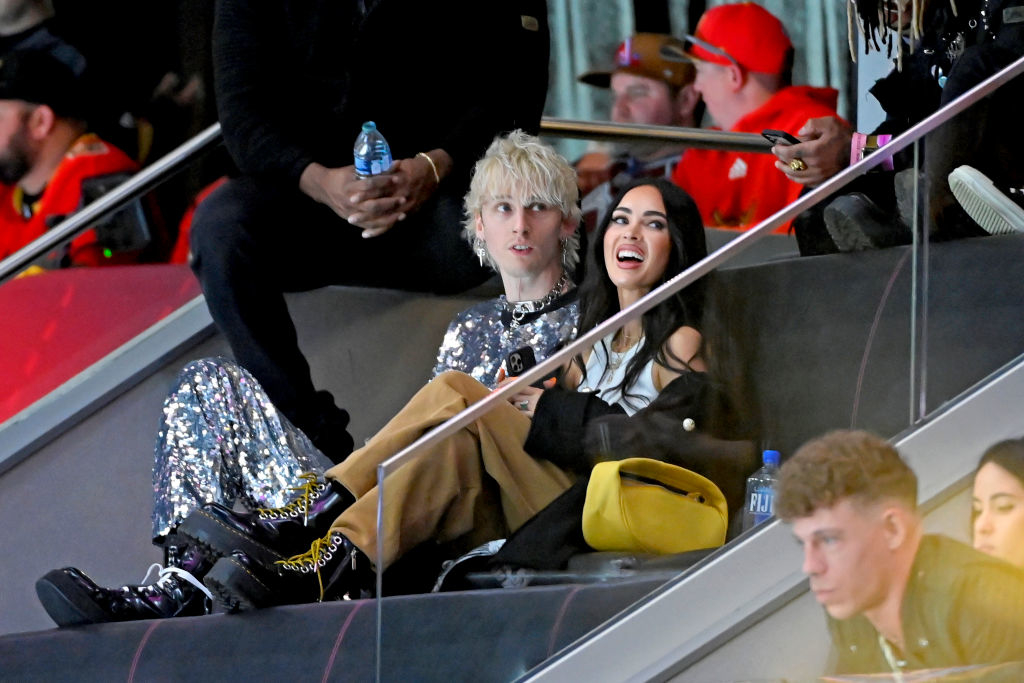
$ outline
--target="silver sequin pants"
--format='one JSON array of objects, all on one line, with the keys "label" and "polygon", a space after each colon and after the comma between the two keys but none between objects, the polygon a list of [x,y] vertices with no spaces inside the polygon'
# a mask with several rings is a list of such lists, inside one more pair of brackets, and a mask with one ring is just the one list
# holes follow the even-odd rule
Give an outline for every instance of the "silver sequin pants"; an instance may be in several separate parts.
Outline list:
[{"label": "silver sequin pants", "polygon": [[299,429],[278,413],[258,382],[238,364],[225,358],[194,360],[181,371],[174,389],[164,402],[162,426],[157,439],[153,472],[154,506],[152,518],[154,539],[164,538],[194,509],[208,502],[216,502],[232,508],[239,501],[248,508],[284,506],[297,494],[291,489],[304,483],[298,476],[305,472],[321,473],[331,464]]}]

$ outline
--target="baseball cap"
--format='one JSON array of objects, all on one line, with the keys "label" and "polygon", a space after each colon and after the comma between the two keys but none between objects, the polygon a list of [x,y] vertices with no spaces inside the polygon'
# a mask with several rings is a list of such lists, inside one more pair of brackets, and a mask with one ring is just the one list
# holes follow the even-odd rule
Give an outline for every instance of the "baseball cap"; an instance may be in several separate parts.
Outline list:
[{"label": "baseball cap", "polygon": [[40,50],[13,51],[0,57],[0,100],[20,100],[35,104],[46,104],[59,116],[72,117],[85,117],[85,107],[80,80],[68,66],[48,52]]},{"label": "baseball cap", "polygon": [[612,68],[608,70],[587,72],[577,78],[580,82],[602,88],[610,87],[611,75],[617,72],[626,72],[662,81],[668,84],[671,88],[678,89],[692,82],[695,74],[694,66],[685,52],[685,44],[671,35],[650,33],[636,33],[621,43],[616,51]]},{"label": "baseball cap", "polygon": [[750,71],[780,75],[786,67],[792,44],[780,20],[761,6],[751,2],[743,2],[717,6],[706,11],[702,16],[693,35],[686,35],[688,46],[687,52],[692,58],[723,65],[734,63]]}]

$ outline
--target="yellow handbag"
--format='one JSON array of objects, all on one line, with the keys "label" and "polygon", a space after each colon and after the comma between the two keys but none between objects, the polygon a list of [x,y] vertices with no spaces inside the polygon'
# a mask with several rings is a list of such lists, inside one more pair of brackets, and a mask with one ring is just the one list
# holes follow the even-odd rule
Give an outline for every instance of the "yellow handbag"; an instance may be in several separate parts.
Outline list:
[{"label": "yellow handbag", "polygon": [[596,550],[623,551],[669,554],[720,546],[724,543],[728,524],[728,511],[725,499],[717,485],[703,476],[682,467],[646,458],[632,458],[600,463],[593,468],[587,490],[583,513],[583,532],[586,542]]}]

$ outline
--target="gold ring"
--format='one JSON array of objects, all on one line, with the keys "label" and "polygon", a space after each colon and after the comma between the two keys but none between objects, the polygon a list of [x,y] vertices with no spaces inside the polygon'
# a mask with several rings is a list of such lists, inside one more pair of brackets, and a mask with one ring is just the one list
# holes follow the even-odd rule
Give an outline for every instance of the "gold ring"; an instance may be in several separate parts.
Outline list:
[{"label": "gold ring", "polygon": [[795,158],[789,162],[789,166],[793,171],[797,172],[806,170],[808,167],[806,163],[800,158]]}]

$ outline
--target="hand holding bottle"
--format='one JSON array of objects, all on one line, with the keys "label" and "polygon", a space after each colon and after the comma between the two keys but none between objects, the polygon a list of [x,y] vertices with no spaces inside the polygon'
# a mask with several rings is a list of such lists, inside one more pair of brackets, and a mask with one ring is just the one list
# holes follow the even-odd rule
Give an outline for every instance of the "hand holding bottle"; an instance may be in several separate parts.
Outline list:
[{"label": "hand holding bottle", "polygon": [[339,216],[355,226],[367,230],[388,230],[404,213],[400,208],[405,202],[405,197],[395,193],[395,180],[388,174],[362,179],[356,177],[354,166],[328,168],[313,162],[303,172],[300,178],[300,189],[316,201],[327,205]]}]

